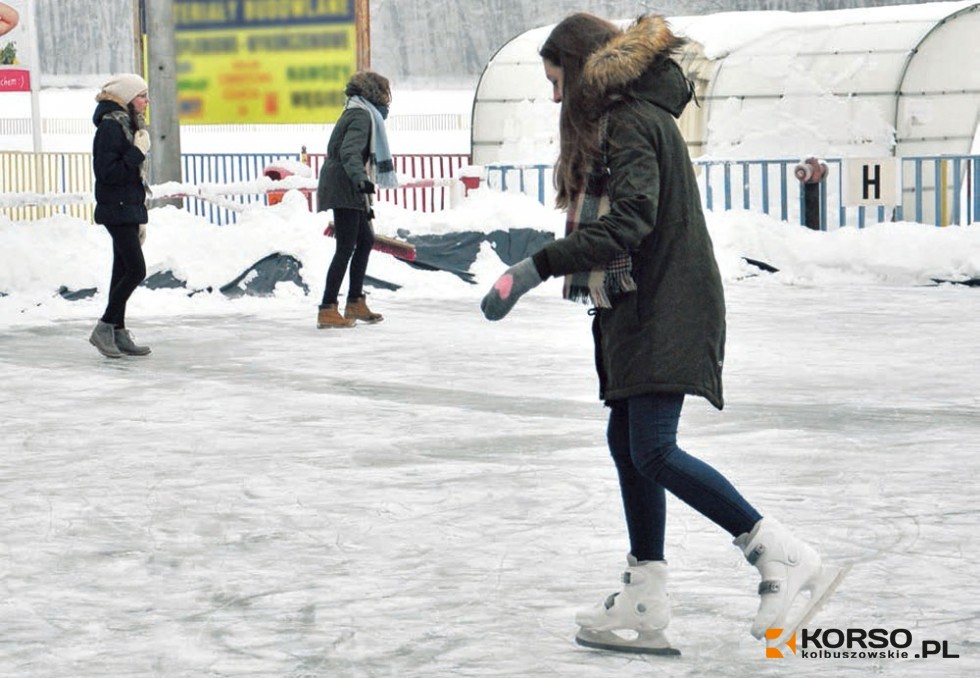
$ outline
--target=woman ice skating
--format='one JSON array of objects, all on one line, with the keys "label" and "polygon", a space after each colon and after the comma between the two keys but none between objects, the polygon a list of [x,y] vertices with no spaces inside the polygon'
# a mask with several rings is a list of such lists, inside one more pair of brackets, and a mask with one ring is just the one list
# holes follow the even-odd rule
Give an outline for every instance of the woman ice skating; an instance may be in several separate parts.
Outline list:
[{"label": "woman ice skating", "polygon": [[[843,571],[824,564],[816,551],[770,517],[764,518],[717,470],[677,447],[676,432],[685,395],[702,396],[718,409],[723,407],[722,372],[726,328],[723,289],[687,148],[675,122],[692,97],[692,86],[671,56],[683,43],[659,16],[643,16],[625,30],[599,18],[579,12],[555,26],[539,53],[556,102],[560,104],[560,150],[555,172],[558,206],[567,209],[566,236],[506,270],[480,304],[488,320],[502,319],[522,295],[550,276],[565,276],[564,296],[594,305],[593,331],[601,397],[610,408],[607,437],[619,480],[630,545],[622,590],[576,616],[579,644],[595,648],[657,654],[677,654],[664,633],[671,617],[665,554],[665,489],[728,532],[749,562],[761,571],[760,606],[750,632],[761,640],[769,628],[785,629],[779,637],[766,640],[770,647],[782,645],[835,588]],[[791,614],[790,607],[807,590],[811,597]]]},{"label": "woman ice skating", "polygon": [[[334,128],[327,145],[327,158],[319,176],[317,197],[319,211],[333,209],[336,250],[327,272],[323,298],[318,310],[317,328],[352,328],[358,320],[369,323],[383,321],[383,316],[368,309],[363,288],[364,279],[374,239],[371,198],[377,187],[394,189],[398,185],[384,124],[392,97],[388,79],[372,71],[359,71],[352,76],[344,90],[348,98],[344,110]],[[343,316],[338,309],[340,288],[349,263],[350,267],[349,285]]]},{"label": "woman ice skating", "polygon": [[146,236],[147,210],[146,160],[151,144],[144,117],[148,103],[147,84],[143,78],[134,74],[122,74],[110,78],[96,97],[97,106],[92,120],[97,127],[93,144],[93,163],[95,178],[95,222],[104,225],[112,238],[113,262],[107,305],[104,313],[90,336],[90,342],[106,357],[119,358],[125,355],[143,356],[150,353],[150,348],[136,344],[132,333],[126,328],[125,319],[127,301],[146,275],[142,244]]}]

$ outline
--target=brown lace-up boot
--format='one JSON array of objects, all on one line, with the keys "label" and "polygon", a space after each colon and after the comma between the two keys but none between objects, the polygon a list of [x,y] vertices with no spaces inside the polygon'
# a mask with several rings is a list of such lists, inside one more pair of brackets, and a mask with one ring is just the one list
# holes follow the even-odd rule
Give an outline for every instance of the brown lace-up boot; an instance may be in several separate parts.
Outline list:
[{"label": "brown lace-up boot", "polygon": [[366,303],[366,297],[362,295],[354,300],[348,300],[344,313],[344,318],[351,320],[358,320],[373,324],[383,320],[383,316],[370,310]]},{"label": "brown lace-up boot", "polygon": [[320,306],[318,311],[317,324],[318,329],[333,328],[349,328],[355,325],[355,320],[346,318],[340,315],[337,303],[324,306]]}]

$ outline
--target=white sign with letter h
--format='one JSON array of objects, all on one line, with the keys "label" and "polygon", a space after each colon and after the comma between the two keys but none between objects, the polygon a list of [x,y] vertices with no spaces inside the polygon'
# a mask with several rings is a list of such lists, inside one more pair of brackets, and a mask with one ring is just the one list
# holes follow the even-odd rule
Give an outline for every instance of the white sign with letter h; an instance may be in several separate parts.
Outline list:
[{"label": "white sign with letter h", "polygon": [[899,204],[900,191],[898,184],[898,159],[891,157],[881,158],[844,158],[843,163],[843,189],[842,202],[847,207],[869,206],[894,206]]}]

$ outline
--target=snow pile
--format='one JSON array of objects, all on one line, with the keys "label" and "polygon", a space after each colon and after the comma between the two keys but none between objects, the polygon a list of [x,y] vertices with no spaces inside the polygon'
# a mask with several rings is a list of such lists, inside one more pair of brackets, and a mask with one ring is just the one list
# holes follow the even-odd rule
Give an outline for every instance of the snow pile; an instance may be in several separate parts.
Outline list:
[{"label": "snow pile", "polygon": [[[846,228],[831,232],[817,232],[747,211],[708,212],[708,222],[722,274],[729,285],[750,277],[768,280],[774,284],[837,285],[861,284],[918,285],[980,278],[980,229],[973,227],[938,228],[911,223],[884,224],[864,229]],[[311,290],[306,297],[297,285],[280,283],[275,297],[299,299],[301,304],[315,304],[322,293],[323,277],[334,250],[334,239],[323,236],[331,212],[310,214],[306,197],[298,191],[288,191],[278,206],[244,206],[237,224],[218,226],[174,206],[151,209],[145,251],[148,275],[167,272],[186,284],[186,289],[138,291],[132,303],[145,303],[154,314],[179,314],[199,308],[220,309],[241,301],[226,299],[216,292],[262,258],[277,252],[302,262],[301,276]],[[70,291],[98,288],[100,300],[111,268],[111,244],[106,230],[76,217],[62,216],[18,224],[0,216],[0,241],[4,242],[0,264],[0,318],[18,316],[28,307],[36,317],[73,313],[57,294],[62,287]],[[414,212],[386,203],[377,204],[377,233],[392,236],[530,229],[561,235],[564,227],[563,214],[525,196],[482,189],[473,191],[453,209],[431,213]],[[375,292],[407,298],[478,298],[505,266],[486,241],[470,269],[478,284],[474,285],[449,272],[420,270],[384,253],[373,254],[367,274],[401,288],[396,292]],[[748,259],[779,270],[769,273]],[[559,281],[550,281],[543,288],[550,289]],[[190,294],[210,289],[210,294]]]}]

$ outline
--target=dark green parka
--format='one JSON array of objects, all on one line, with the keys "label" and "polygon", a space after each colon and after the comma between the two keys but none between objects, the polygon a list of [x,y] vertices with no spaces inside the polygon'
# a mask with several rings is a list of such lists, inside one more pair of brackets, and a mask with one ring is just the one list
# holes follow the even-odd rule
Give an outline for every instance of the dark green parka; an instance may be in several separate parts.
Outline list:
[{"label": "dark green parka", "polygon": [[608,155],[610,212],[597,223],[549,244],[542,252],[552,276],[591,270],[605,265],[625,249],[631,253],[637,290],[616,298],[611,309],[598,309],[593,324],[601,398],[607,402],[650,393],[685,393],[704,397],[716,407],[723,408],[722,373],[726,325],[723,288],[706,225],[690,156],[675,121],[691,98],[688,81],[666,51],[675,39],[660,17],[647,17],[640,20],[590,58],[583,74],[585,85],[600,89],[608,114]]},{"label": "dark green parka", "polygon": [[371,115],[367,110],[352,107],[344,110],[334,127],[327,145],[327,157],[324,165],[319,174],[317,196],[319,212],[334,208],[343,208],[367,210],[365,196],[357,190],[359,182],[369,180],[366,168],[370,153]]}]

